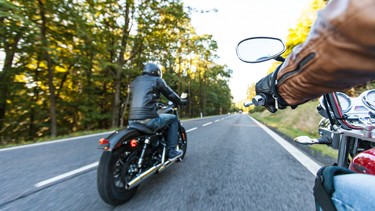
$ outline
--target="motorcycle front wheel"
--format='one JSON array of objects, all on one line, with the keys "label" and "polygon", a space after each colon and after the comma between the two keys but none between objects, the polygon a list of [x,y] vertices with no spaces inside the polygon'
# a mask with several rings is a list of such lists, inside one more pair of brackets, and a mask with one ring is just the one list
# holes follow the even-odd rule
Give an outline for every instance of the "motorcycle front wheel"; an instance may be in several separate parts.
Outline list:
[{"label": "motorcycle front wheel", "polygon": [[178,148],[183,151],[183,155],[181,156],[180,160],[183,160],[186,154],[187,148],[187,135],[184,127],[181,126],[181,130],[179,131],[178,144]]},{"label": "motorcycle front wheel", "polygon": [[126,183],[135,177],[137,168],[136,167],[138,158],[136,152],[133,152],[129,155],[125,157],[124,154],[123,149],[119,149],[114,151],[104,151],[101,157],[98,168],[97,173],[97,187],[99,194],[104,201],[109,204],[116,206],[124,203],[131,199],[135,194],[139,186],[130,189],[126,189]]}]

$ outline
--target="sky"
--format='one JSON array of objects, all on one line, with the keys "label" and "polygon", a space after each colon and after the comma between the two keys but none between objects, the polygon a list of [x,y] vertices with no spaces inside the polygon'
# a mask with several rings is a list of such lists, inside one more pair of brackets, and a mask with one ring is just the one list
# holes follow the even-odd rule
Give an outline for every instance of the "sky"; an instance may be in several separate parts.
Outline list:
[{"label": "sky", "polygon": [[246,98],[246,92],[249,85],[256,82],[265,76],[269,67],[271,62],[252,64],[242,62],[237,58],[235,50],[237,45],[241,40],[249,37],[262,36],[269,36],[279,38],[285,42],[288,33],[288,29],[295,27],[298,19],[302,14],[303,10],[307,9],[311,0],[211,0],[183,0],[185,6],[190,6],[199,9],[208,10],[217,9],[217,12],[205,13],[194,13],[191,15],[192,23],[198,34],[211,34],[218,44],[218,48],[219,64],[226,64],[233,72],[232,77],[229,83],[235,103]]}]

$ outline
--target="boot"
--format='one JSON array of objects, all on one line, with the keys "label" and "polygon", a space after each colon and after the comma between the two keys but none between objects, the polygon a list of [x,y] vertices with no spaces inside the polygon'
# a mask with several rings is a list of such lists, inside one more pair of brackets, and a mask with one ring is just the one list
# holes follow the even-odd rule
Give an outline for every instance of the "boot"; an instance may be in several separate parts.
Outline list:
[{"label": "boot", "polygon": [[173,160],[178,157],[180,157],[183,153],[183,151],[181,150],[175,150],[177,149],[173,147],[172,149],[171,147],[168,154],[169,160]]}]

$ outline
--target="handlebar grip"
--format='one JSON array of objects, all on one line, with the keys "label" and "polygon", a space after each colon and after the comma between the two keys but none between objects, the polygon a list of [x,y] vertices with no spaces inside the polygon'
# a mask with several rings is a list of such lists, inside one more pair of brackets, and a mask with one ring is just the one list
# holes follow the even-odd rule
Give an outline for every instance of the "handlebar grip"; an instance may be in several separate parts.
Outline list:
[{"label": "handlebar grip", "polygon": [[248,107],[254,104],[251,102],[244,102],[243,105],[244,107]]},{"label": "handlebar grip", "polygon": [[261,106],[265,105],[265,99],[264,97],[260,95],[256,95],[252,100],[253,105],[257,106]]}]

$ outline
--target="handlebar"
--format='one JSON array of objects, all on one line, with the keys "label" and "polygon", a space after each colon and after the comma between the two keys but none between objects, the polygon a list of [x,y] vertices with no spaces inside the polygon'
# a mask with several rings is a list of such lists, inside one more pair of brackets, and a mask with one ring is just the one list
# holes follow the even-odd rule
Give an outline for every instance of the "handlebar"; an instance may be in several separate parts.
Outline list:
[{"label": "handlebar", "polygon": [[256,95],[253,99],[252,97],[252,102],[244,102],[244,107],[248,107],[252,105],[257,106],[263,106],[265,103],[265,99],[264,97],[260,95]]},{"label": "handlebar", "polygon": [[261,106],[265,105],[265,99],[264,97],[260,95],[256,95],[252,100],[253,105],[257,106]]},{"label": "handlebar", "polygon": [[248,107],[254,104],[251,102],[244,102],[243,105],[244,107]]}]

